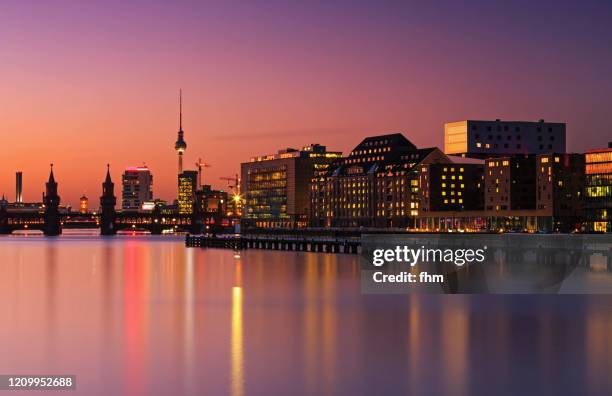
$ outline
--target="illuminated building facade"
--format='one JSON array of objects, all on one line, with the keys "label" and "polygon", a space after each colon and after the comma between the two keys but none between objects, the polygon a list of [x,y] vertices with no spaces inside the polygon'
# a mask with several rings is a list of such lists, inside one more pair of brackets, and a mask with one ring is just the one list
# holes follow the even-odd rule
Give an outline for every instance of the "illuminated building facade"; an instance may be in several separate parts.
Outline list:
[{"label": "illuminated building facade", "polygon": [[566,123],[552,123],[541,120],[537,122],[513,121],[502,121],[498,119],[494,121],[466,120],[455,122],[446,123],[444,127],[444,152],[448,154],[479,158],[531,154],[562,153],[566,152]]},{"label": "illuminated building facade", "polygon": [[244,200],[242,223],[247,226],[268,227],[302,227],[307,225],[307,219],[310,209],[310,184],[315,171],[341,157],[341,153],[327,151],[326,147],[314,143],[299,150],[293,149],[280,150],[277,154],[251,158],[250,162],[241,164],[241,177]]},{"label": "illuminated building facade", "polygon": [[398,227],[403,228],[413,226],[418,212],[418,164],[441,161],[448,162],[448,158],[437,148],[419,149],[400,133],[376,136],[366,138],[350,152],[348,156],[336,162],[325,172],[314,178],[311,187],[311,201],[310,224],[316,227]]},{"label": "illuminated building facade", "polygon": [[179,214],[190,214],[194,213],[194,208],[196,192],[197,188],[198,172],[191,170],[186,170],[178,175],[178,210]]},{"label": "illuminated building facade", "polygon": [[433,164],[424,164],[419,167],[419,180],[421,212],[436,211],[451,211],[484,210],[484,163],[435,163]]},{"label": "illuminated building facade", "polygon": [[612,143],[609,143],[608,148],[604,149],[588,151],[585,155],[585,185],[583,206],[585,221],[585,230],[588,232],[612,232]]},{"label": "illuminated building facade", "polygon": [[144,202],[149,201],[153,199],[153,193],[152,189],[153,185],[153,177],[148,167],[144,166],[139,167],[130,167],[126,168],[122,176],[122,210],[139,210]]}]

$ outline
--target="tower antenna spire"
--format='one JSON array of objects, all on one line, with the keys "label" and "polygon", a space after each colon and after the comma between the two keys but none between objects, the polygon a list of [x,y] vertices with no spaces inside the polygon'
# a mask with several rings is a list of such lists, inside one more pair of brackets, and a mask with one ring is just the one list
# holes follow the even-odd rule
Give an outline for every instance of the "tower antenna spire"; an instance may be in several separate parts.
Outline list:
[{"label": "tower antenna spire", "polygon": [[182,130],[182,89],[179,89],[179,130],[183,131]]}]

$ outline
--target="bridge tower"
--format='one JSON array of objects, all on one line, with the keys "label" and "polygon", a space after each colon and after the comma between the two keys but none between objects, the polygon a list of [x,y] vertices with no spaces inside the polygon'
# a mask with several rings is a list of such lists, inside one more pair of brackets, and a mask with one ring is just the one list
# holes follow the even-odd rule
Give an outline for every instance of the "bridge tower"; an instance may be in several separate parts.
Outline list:
[{"label": "bridge tower", "polygon": [[10,232],[8,226],[8,215],[4,197],[3,195],[3,199],[0,202],[0,234],[9,234]]},{"label": "bridge tower", "polygon": [[59,210],[60,198],[58,194],[58,183],[55,181],[53,171],[53,164],[51,164],[50,175],[47,183],[46,184],[46,192],[43,197],[43,201],[45,206],[44,211],[44,224],[43,233],[47,236],[56,236],[61,234],[61,226]]},{"label": "bridge tower", "polygon": [[110,174],[110,168],[108,163],[107,166],[107,172],[105,181],[102,184],[102,194],[100,198],[100,208],[101,206],[100,219],[101,235],[115,235],[116,233],[115,225],[116,213],[115,207],[116,203],[116,198],[114,194],[114,184],[112,181]]}]

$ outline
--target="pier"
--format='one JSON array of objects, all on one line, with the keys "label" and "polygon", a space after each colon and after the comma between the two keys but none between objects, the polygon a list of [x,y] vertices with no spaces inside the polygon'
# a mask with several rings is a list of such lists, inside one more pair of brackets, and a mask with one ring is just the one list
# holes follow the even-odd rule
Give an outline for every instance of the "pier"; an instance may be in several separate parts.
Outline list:
[{"label": "pier", "polygon": [[323,253],[334,253],[357,254],[361,253],[361,243],[359,239],[347,238],[301,237],[287,236],[261,236],[257,235],[239,236],[229,236],[225,237],[198,235],[187,235],[185,243],[187,247],[216,248],[221,248],[237,250],[252,249],[258,249],[288,251],[316,252]]}]

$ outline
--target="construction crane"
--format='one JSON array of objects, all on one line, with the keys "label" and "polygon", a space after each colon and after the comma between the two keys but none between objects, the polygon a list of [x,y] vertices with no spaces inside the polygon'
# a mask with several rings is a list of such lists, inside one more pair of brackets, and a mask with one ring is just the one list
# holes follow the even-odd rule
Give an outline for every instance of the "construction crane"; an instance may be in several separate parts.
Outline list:
[{"label": "construction crane", "polygon": [[198,188],[201,188],[203,184],[203,168],[207,168],[211,167],[211,165],[207,163],[203,162],[201,158],[199,158],[195,165],[197,167],[198,171],[198,179],[197,184],[198,182]]},{"label": "construction crane", "polygon": [[[232,189],[236,194],[240,194],[240,179],[236,173],[235,177],[220,177],[221,180],[226,180],[228,184],[228,187]],[[233,181],[233,184],[229,183]]]}]

